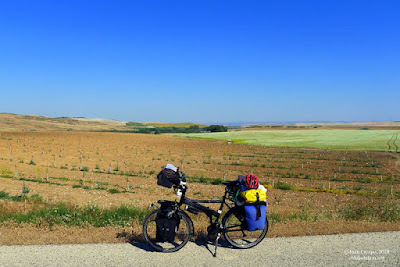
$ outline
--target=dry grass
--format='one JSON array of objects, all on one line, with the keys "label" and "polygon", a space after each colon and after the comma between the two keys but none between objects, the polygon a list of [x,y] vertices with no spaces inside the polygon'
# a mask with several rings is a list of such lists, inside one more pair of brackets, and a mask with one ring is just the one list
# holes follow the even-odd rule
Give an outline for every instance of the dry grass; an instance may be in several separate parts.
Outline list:
[{"label": "dry grass", "polygon": [[[3,131],[68,131],[72,130],[77,131],[105,131],[114,129],[116,126],[109,123],[105,123],[101,121],[91,120],[82,120],[70,118],[59,118],[45,117],[34,115],[24,115],[8,114],[0,113],[0,126]],[[124,127],[119,127],[123,130],[127,130],[130,128]]]}]

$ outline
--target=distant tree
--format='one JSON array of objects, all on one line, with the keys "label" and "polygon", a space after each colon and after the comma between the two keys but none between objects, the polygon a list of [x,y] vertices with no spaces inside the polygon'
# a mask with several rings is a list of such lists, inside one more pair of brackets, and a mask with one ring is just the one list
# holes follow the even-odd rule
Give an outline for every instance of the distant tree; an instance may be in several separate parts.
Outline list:
[{"label": "distant tree", "polygon": [[196,133],[200,132],[200,127],[197,125],[193,125],[189,127],[188,127],[186,131],[188,133]]},{"label": "distant tree", "polygon": [[149,134],[154,132],[155,130],[152,128],[138,128],[138,133],[142,133]]},{"label": "distant tree", "polygon": [[225,126],[221,125],[212,125],[208,127],[207,130],[211,132],[227,132],[228,130],[229,129]]}]

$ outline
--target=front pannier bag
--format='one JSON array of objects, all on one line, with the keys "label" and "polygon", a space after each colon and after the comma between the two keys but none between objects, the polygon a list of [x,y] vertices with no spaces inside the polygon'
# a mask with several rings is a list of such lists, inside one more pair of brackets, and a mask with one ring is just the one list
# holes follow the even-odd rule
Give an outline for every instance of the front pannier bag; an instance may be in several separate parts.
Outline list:
[{"label": "front pannier bag", "polygon": [[157,176],[157,185],[159,185],[165,187],[170,188],[174,185],[178,185],[179,183],[179,169],[173,165],[171,164],[167,164],[163,169]]},{"label": "front pannier bag", "polygon": [[166,201],[161,204],[161,211],[157,215],[155,220],[156,226],[156,240],[160,242],[173,242],[175,238],[176,233],[180,223],[180,218],[178,214],[171,208],[175,203],[170,201]]},{"label": "front pannier bag", "polygon": [[179,227],[180,220],[179,216],[175,213],[170,217],[163,213],[159,213],[156,218],[155,223],[156,221],[156,240],[160,242],[172,242],[174,241],[177,230]]},{"label": "front pannier bag", "polygon": [[266,205],[265,201],[260,203],[255,204],[257,205],[248,205],[244,206],[246,223],[247,223],[247,230],[250,231],[262,230],[265,228],[266,216]]}]

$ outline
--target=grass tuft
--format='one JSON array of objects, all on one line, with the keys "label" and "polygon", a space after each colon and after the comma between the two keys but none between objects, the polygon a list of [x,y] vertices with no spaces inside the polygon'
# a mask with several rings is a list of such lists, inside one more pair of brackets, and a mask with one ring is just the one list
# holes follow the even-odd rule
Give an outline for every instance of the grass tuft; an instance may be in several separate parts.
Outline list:
[{"label": "grass tuft", "polygon": [[108,192],[112,194],[121,193],[118,189],[112,188],[113,189],[109,189]]},{"label": "grass tuft", "polygon": [[82,207],[74,206],[70,206],[64,203],[59,203],[54,205],[48,204],[39,209],[21,213],[8,213],[4,210],[0,210],[0,223],[10,221],[20,223],[32,223],[36,225],[49,225],[49,226],[62,224],[69,226],[86,226],[91,225],[95,227],[102,227],[111,225],[118,226],[127,226],[132,225],[135,220],[143,223],[145,216],[149,213],[149,209],[140,208],[129,205],[124,205],[114,208],[101,208],[94,205]]},{"label": "grass tuft", "polygon": [[356,201],[348,204],[343,208],[339,212],[342,218],[346,220],[352,220],[359,221],[364,220],[368,221],[389,222],[395,222],[400,221],[400,203],[392,201],[386,200],[379,200],[374,202],[372,199],[368,201]]}]

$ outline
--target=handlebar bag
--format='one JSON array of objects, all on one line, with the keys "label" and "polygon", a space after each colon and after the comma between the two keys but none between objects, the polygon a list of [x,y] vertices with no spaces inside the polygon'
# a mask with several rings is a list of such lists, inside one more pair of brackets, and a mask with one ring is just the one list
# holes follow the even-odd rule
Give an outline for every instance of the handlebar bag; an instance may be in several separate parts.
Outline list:
[{"label": "handlebar bag", "polygon": [[266,216],[266,203],[264,202],[258,202],[252,205],[248,204],[249,205],[244,206],[245,216],[247,226],[247,230],[250,231],[262,230],[265,228]]},{"label": "handlebar bag", "polygon": [[165,187],[170,188],[174,185],[178,185],[180,181],[179,178],[180,178],[179,171],[176,167],[171,164],[167,164],[164,168],[157,176],[157,185],[159,185]]}]

